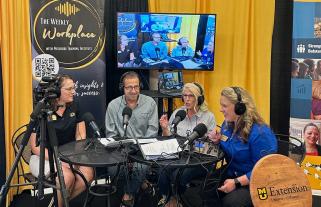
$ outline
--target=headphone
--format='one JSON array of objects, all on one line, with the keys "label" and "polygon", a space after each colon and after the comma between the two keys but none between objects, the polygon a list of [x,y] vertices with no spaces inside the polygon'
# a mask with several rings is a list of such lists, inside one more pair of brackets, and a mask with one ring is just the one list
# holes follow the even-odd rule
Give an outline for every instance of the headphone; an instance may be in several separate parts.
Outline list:
[{"label": "headphone", "polygon": [[[200,92],[200,96],[197,97],[197,105],[200,106],[204,103],[205,99],[203,89],[200,84],[199,84],[195,82],[193,82],[194,85],[198,87]],[[182,95],[182,100],[184,103],[184,99]]]},{"label": "headphone", "polygon": [[242,102],[241,92],[240,91],[239,87],[231,87],[237,96],[237,103],[235,105],[235,109],[234,107],[235,114],[239,115],[243,115],[246,111],[246,107],[245,103]]},{"label": "headphone", "polygon": [[124,81],[127,76],[131,76],[136,77],[139,79],[139,85],[141,90],[143,87],[143,83],[141,81],[140,77],[136,72],[132,71],[127,71],[129,72],[126,72],[123,74],[122,75],[120,78],[119,85],[119,89],[122,93],[124,90]]}]

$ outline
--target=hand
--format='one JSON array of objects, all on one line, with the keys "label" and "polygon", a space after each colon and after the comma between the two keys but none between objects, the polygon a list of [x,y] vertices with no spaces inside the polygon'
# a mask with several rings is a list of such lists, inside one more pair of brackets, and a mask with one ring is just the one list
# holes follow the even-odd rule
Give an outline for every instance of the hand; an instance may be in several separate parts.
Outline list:
[{"label": "hand", "polygon": [[227,179],[223,182],[225,183],[220,187],[217,189],[225,193],[228,193],[232,191],[236,188],[235,184],[234,179]]},{"label": "hand", "polygon": [[162,115],[159,121],[160,123],[160,127],[161,125],[162,130],[167,129],[169,125],[168,117],[167,114],[163,114],[165,115]]},{"label": "hand", "polygon": [[196,52],[198,54],[196,55],[202,56],[202,54],[200,50]]},{"label": "hand", "polygon": [[210,140],[215,144],[218,144],[220,142],[221,138],[222,135],[217,130],[214,130],[210,131],[207,135]]},{"label": "hand", "polygon": [[123,64],[118,62],[118,67],[123,67],[125,65]]}]

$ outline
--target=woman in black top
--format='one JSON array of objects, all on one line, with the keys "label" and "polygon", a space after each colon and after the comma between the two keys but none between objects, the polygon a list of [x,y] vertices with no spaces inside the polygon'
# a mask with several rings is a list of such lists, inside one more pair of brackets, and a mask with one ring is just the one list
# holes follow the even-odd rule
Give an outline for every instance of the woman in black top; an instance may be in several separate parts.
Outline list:
[{"label": "woman in black top", "polygon": [[[52,123],[55,129],[58,140],[58,145],[62,145],[69,142],[86,138],[86,131],[85,122],[81,119],[82,115],[76,102],[74,102],[75,88],[75,84],[73,80],[70,76],[66,75],[58,75],[57,85],[60,90],[60,96],[52,101],[52,106],[55,110],[51,117]],[[71,199],[75,197],[87,188],[80,175],[74,174],[70,168],[69,164],[62,162],[62,167],[66,188],[69,194],[69,198]],[[36,143],[39,129],[31,134],[30,141],[33,157],[30,161],[30,169],[32,173],[36,176],[38,176],[39,159],[40,151],[40,147]],[[78,169],[85,177],[88,182],[92,181],[93,177],[93,169],[89,167],[81,166],[74,166],[74,168]],[[48,165],[48,152],[45,148],[45,156],[46,162],[45,167],[45,171],[49,172]],[[63,206],[63,201],[60,193],[58,193],[58,206],[61,207]]]}]

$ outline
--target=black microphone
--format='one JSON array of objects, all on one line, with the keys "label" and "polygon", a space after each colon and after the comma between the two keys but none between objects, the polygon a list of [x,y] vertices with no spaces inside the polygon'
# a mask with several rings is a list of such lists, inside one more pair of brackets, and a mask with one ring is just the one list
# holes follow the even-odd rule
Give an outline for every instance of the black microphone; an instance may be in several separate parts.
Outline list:
[{"label": "black microphone", "polygon": [[184,149],[186,145],[190,144],[191,143],[196,139],[204,136],[207,131],[207,128],[205,124],[201,123],[199,123],[193,130],[193,132],[188,136],[186,141],[183,143],[182,148]]},{"label": "black microphone", "polygon": [[131,117],[132,113],[132,109],[130,107],[126,106],[123,110],[122,112],[123,120],[123,126],[125,131],[127,127],[128,126],[129,120]]},{"label": "black microphone", "polygon": [[173,128],[177,126],[179,122],[185,119],[186,115],[186,111],[184,110],[179,110],[176,114],[174,120],[172,121],[171,128]]},{"label": "black microphone", "polygon": [[96,123],[95,124],[95,120],[93,116],[90,112],[85,113],[82,117],[82,118],[85,122],[89,124],[89,125],[93,130],[95,135],[100,138],[101,136],[100,131]]},{"label": "black microphone", "polygon": [[186,47],[182,47],[182,55],[183,57],[186,51]]},{"label": "black microphone", "polygon": [[160,53],[159,55],[160,51],[160,48],[156,47],[155,46],[156,57],[158,61],[160,58]]}]

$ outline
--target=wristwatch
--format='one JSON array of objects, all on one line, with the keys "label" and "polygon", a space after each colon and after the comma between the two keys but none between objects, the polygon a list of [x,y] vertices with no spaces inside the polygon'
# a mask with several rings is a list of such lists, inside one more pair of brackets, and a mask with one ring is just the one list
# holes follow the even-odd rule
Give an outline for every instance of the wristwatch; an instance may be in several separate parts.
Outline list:
[{"label": "wristwatch", "polygon": [[240,188],[241,186],[241,184],[237,178],[234,178],[235,186],[236,188]]}]

